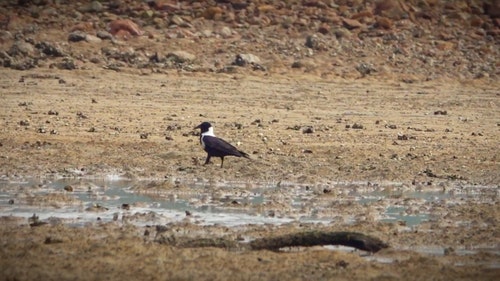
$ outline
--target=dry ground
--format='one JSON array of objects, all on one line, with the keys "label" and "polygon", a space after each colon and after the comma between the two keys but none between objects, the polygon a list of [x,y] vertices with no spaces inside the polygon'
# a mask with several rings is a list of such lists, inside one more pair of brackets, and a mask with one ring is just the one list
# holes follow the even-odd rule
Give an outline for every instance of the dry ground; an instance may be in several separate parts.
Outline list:
[{"label": "dry ground", "polygon": [[[285,181],[314,182],[359,180],[366,181],[437,182],[450,179],[492,186],[500,182],[498,157],[499,133],[498,83],[441,81],[413,84],[392,81],[356,80],[323,80],[311,77],[289,76],[202,75],[170,73],[165,75],[123,73],[94,69],[75,72],[45,70],[26,72],[2,70],[2,148],[1,171],[3,175],[49,175],[125,173],[130,177],[145,178],[181,177],[186,178],[240,179],[254,181]],[[206,156],[199,146],[197,130],[192,129],[203,121],[212,121],[216,133],[251,154],[253,160],[227,158],[225,169],[218,169],[219,159],[214,159],[211,166],[200,166]]]}]

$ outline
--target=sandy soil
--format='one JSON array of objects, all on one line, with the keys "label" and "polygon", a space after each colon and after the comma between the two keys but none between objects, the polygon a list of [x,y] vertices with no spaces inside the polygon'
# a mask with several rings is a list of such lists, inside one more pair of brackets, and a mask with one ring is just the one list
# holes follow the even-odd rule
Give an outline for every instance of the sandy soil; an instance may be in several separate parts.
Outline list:
[{"label": "sandy soil", "polygon": [[[152,225],[142,227],[119,220],[111,223],[93,222],[81,228],[54,222],[31,228],[26,219],[0,211],[0,280],[120,280],[125,278],[151,280],[497,280],[500,275],[500,208],[498,202],[500,179],[500,123],[498,67],[498,18],[489,5],[488,14],[478,14],[475,0],[458,12],[440,2],[421,10],[412,8],[416,1],[390,7],[403,7],[411,19],[374,12],[354,14],[362,1],[331,8],[313,0],[303,14],[300,2],[288,10],[279,8],[279,13],[295,13],[298,18],[284,16],[237,19],[247,23],[230,23],[237,12],[225,7],[221,15],[186,16],[191,7],[179,12],[189,24],[171,18],[171,5],[160,11],[133,1],[115,1],[135,6],[129,10],[115,3],[94,7],[88,3],[51,5],[52,1],[11,1],[0,6],[0,22],[7,28],[0,33],[1,52],[0,85],[0,180],[17,181],[29,178],[48,180],[63,177],[101,178],[115,174],[135,181],[138,188],[158,188],[176,195],[186,191],[193,182],[204,182],[215,194],[235,182],[234,193],[242,193],[255,186],[278,187],[272,203],[261,208],[283,217],[301,215],[290,211],[290,189],[305,188],[312,194],[309,207],[321,206],[320,216],[333,220],[327,224],[292,222],[284,225],[202,226],[192,218],[160,228]],[[319,247],[288,249],[278,252],[214,248],[186,248],[163,243],[172,238],[222,238],[238,241],[308,230],[355,231],[376,236],[391,246],[374,254]],[[412,228],[400,223],[380,222],[377,217],[385,202],[369,206],[339,199],[348,188],[392,186],[399,191],[477,192],[472,198],[429,203],[393,196],[415,213],[422,208],[431,213],[431,220]],[[206,155],[199,144],[199,132],[193,128],[204,120],[214,124],[215,133],[251,155],[251,160],[227,157],[221,170],[219,158],[203,167]],[[68,42],[68,33],[85,29],[90,35],[113,20],[124,15],[138,19],[146,33],[136,39],[129,33],[112,41],[86,37],[85,42]],[[172,65],[161,59],[172,49],[196,53],[196,63]],[[251,52],[258,55],[264,63],[240,68],[229,63],[238,52]],[[313,24],[319,9],[329,12],[329,26],[348,26],[335,32]],[[306,35],[320,30],[328,33],[310,48],[303,47]],[[227,38],[220,29],[229,25],[232,29]],[[206,28],[215,31],[205,36],[195,35]],[[450,17],[450,23],[441,24],[442,14]],[[153,66],[143,63],[156,56]],[[465,26],[459,20],[472,16]],[[205,2],[192,4],[203,10]],[[358,218],[350,224],[346,217]],[[442,253],[425,251],[438,248]]]},{"label": "sandy soil", "polygon": [[[2,144],[2,174],[9,176],[22,175],[89,175],[113,173],[124,173],[133,178],[186,178],[237,179],[265,182],[289,181],[310,183],[336,181],[396,181],[421,183],[460,180],[475,184],[492,185],[499,183],[498,143],[498,83],[487,84],[444,81],[415,84],[366,80],[321,80],[304,77],[262,77],[239,75],[200,76],[191,74],[149,75],[118,73],[96,69],[87,71],[70,72],[46,70],[30,72],[2,71],[2,118],[4,122]],[[218,169],[219,159],[214,159],[214,166],[201,166],[206,155],[199,146],[198,131],[193,128],[203,121],[212,121],[217,135],[235,144],[252,156],[252,160],[227,158],[226,169]],[[356,123],[362,129],[354,129]]]}]

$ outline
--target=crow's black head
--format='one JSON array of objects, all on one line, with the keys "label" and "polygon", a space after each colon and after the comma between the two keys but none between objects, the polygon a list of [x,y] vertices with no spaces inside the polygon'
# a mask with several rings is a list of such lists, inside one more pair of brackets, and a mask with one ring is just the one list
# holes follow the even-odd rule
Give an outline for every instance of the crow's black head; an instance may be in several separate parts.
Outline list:
[{"label": "crow's black head", "polygon": [[210,127],[212,127],[212,125],[208,122],[204,122],[202,123],[196,127],[194,128],[197,129],[201,129],[201,133],[208,132]]}]

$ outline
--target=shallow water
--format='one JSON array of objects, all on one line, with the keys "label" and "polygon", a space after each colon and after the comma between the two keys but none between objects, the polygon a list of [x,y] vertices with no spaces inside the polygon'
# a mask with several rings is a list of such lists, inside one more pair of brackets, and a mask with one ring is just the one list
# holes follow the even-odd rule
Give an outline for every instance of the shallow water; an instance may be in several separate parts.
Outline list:
[{"label": "shallow water", "polygon": [[[136,182],[118,178],[106,179],[59,179],[51,181],[26,180],[17,182],[9,181],[0,181],[0,215],[29,218],[36,214],[40,220],[75,225],[97,222],[106,222],[117,220],[139,225],[164,224],[187,219],[194,223],[206,225],[215,224],[230,226],[253,224],[281,224],[294,221],[320,223],[342,222],[349,223],[365,220],[396,222],[410,228],[432,219],[431,206],[453,203],[463,203],[471,200],[496,201],[498,196],[498,188],[480,187],[454,187],[445,191],[438,188],[425,191],[416,191],[397,183],[372,184],[368,183],[337,183],[326,186],[311,186],[288,183],[268,184],[228,183],[224,182],[215,184],[202,181],[195,181],[180,188],[170,183],[165,189],[161,182],[154,182],[152,189],[150,181]],[[343,214],[340,207],[348,210],[348,214]]]}]

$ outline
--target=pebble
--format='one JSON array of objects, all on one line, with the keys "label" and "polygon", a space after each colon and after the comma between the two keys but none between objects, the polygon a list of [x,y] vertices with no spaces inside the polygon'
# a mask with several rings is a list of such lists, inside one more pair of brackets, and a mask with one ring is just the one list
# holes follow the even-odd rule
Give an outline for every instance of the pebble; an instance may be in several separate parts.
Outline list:
[{"label": "pebble", "polygon": [[193,54],[186,51],[180,50],[178,50],[167,54],[166,57],[166,58],[171,60],[176,63],[180,64],[185,63],[190,63],[195,61],[196,60],[196,56]]},{"label": "pebble", "polygon": [[85,32],[79,31],[73,31],[75,32],[71,32],[68,36],[68,41],[72,42],[76,42],[85,41],[86,39],[87,34]]}]

